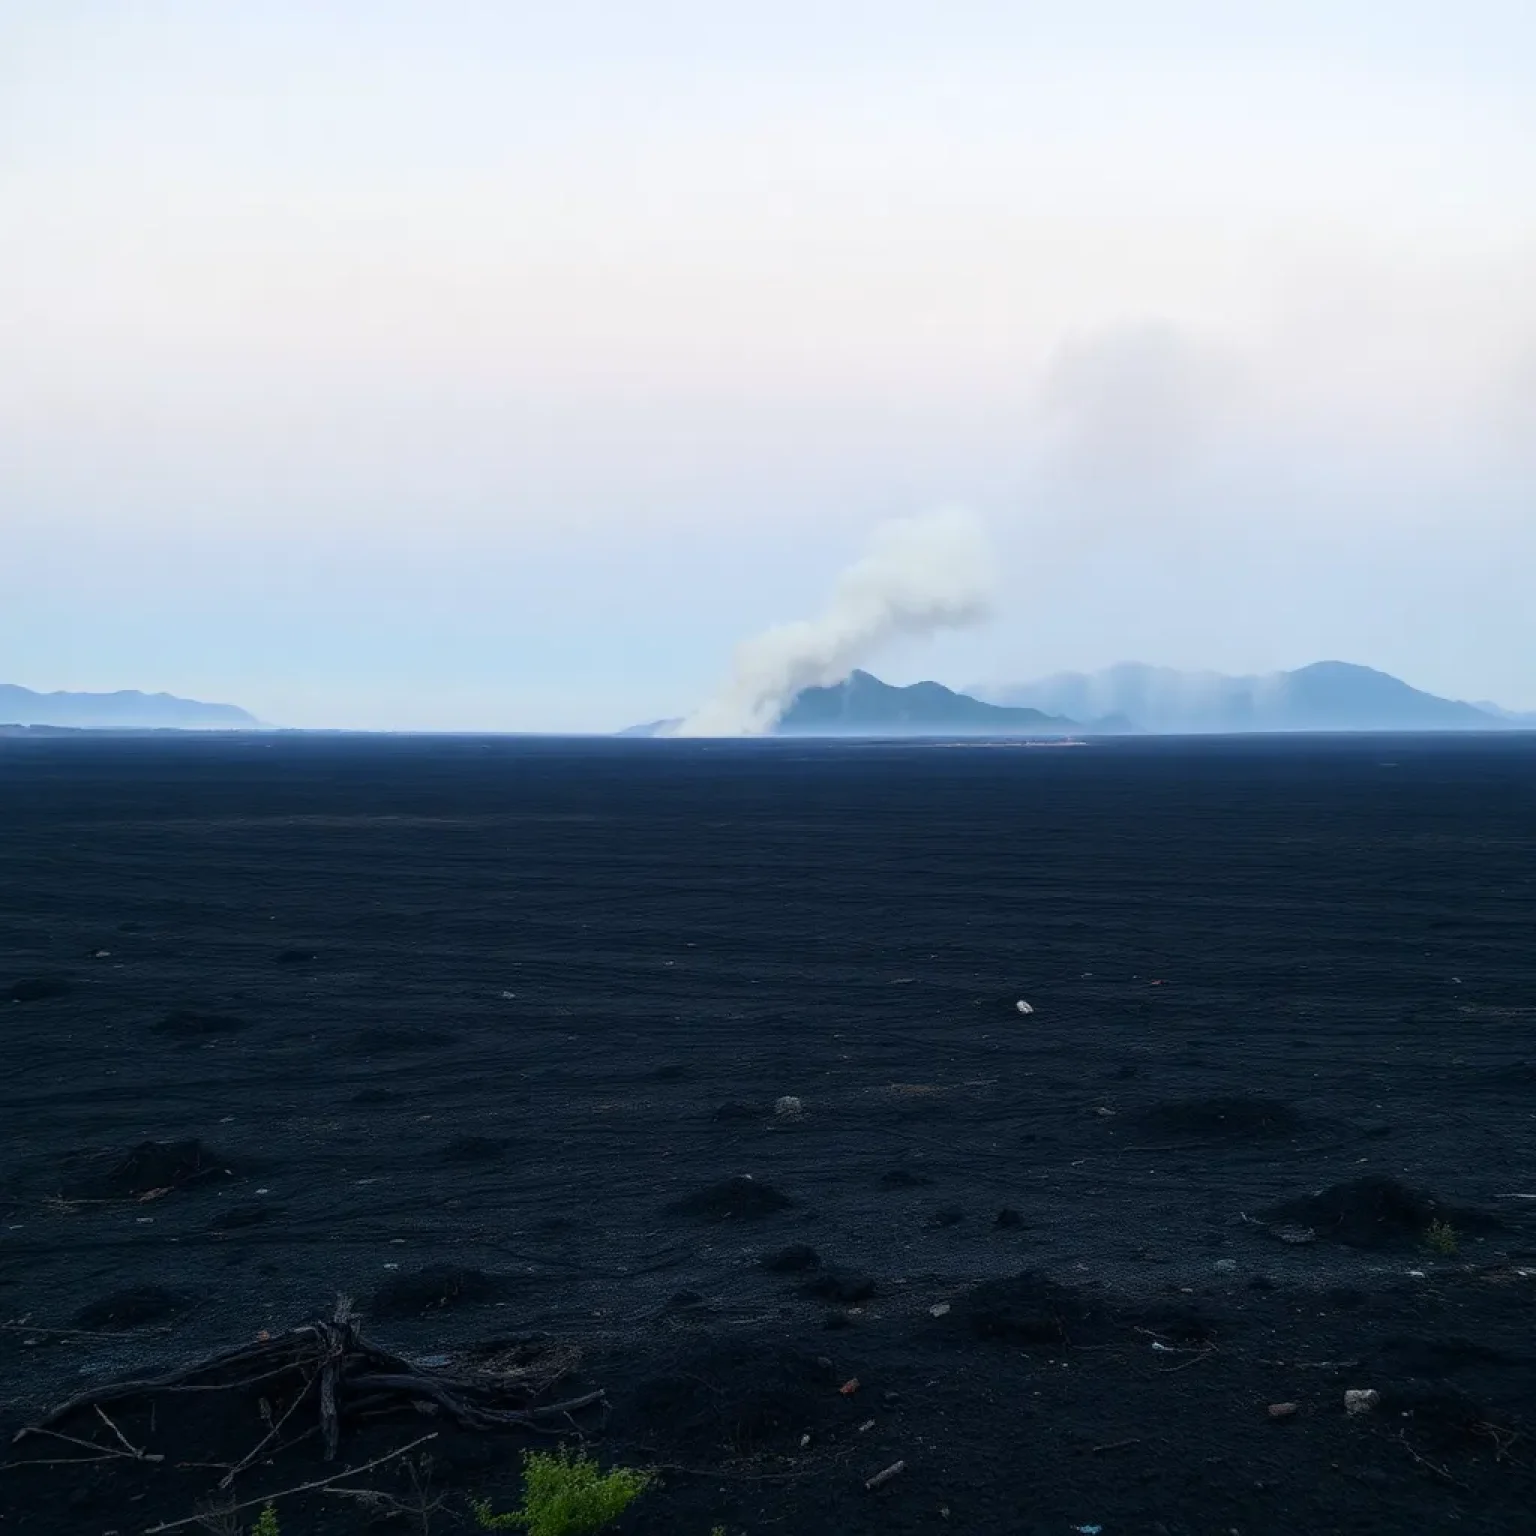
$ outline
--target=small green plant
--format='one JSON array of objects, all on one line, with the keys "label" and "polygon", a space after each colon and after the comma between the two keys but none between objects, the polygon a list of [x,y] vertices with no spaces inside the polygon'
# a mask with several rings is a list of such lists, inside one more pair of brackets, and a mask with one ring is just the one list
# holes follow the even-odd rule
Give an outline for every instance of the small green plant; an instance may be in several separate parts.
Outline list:
[{"label": "small green plant", "polygon": [[275,1507],[271,1504],[267,1504],[262,1510],[256,1522],[252,1528],[252,1536],[281,1536],[280,1527]]},{"label": "small green plant", "polygon": [[1435,1254],[1447,1257],[1456,1253],[1458,1246],[1458,1237],[1454,1228],[1448,1221],[1436,1220],[1429,1225],[1424,1234],[1424,1242],[1426,1247]]},{"label": "small green plant", "polygon": [[590,1536],[608,1526],[654,1481],[654,1474],[647,1470],[618,1467],[604,1474],[593,1457],[561,1447],[556,1453],[528,1452],[524,1455],[523,1502],[517,1510],[496,1515],[489,1501],[478,1501],[473,1507],[478,1524],[485,1530],[525,1530],[529,1536]]}]

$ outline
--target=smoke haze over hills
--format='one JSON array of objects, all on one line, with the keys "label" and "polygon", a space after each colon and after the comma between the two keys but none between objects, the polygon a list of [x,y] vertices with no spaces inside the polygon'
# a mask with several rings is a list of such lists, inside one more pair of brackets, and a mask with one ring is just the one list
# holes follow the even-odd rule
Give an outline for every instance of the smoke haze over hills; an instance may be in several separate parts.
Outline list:
[{"label": "smoke haze over hills", "polygon": [[1119,715],[1145,731],[1161,733],[1210,733],[1266,731],[1496,729],[1512,718],[1468,703],[1435,697],[1373,668],[1327,660],[1289,672],[1243,677],[1126,663],[1095,673],[1064,673],[1035,682],[974,690],[993,702],[1034,707],[1080,719]]}]

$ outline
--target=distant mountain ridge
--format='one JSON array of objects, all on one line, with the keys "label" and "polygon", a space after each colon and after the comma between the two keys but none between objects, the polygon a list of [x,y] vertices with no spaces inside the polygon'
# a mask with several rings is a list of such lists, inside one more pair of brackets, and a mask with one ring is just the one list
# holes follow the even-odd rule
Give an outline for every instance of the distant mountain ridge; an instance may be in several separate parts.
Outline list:
[{"label": "distant mountain ridge", "polygon": [[17,685],[0,683],[0,724],[88,729],[232,729],[256,727],[261,723],[247,711],[234,705],[187,700],[165,693],[148,694],[130,690],[99,694],[62,692],[40,693]]},{"label": "distant mountain ridge", "polygon": [[774,730],[777,735],[933,735],[1067,733],[1080,729],[1074,721],[1054,716],[1034,707],[990,704],[928,680],[903,687],[888,684],[869,673],[856,670],[841,684],[806,689],[797,696]]},{"label": "distant mountain ridge", "polygon": [[[991,704],[928,680],[907,686],[889,685],[868,672],[857,670],[839,684],[807,688],[798,694],[771,734],[782,736],[871,736],[1060,735],[1080,730],[1075,721],[1056,717],[1034,708]],[[666,719],[633,726],[617,733],[626,737],[667,737],[682,723],[680,719]]]},{"label": "distant mountain ridge", "polygon": [[1096,673],[1063,673],[1034,682],[978,690],[993,702],[1079,716],[1120,715],[1141,730],[1154,733],[1240,733],[1244,732],[1492,730],[1518,728],[1531,722],[1503,711],[1426,693],[1376,669],[1338,661],[1323,661],[1291,671],[1259,676],[1232,676],[1124,663]]}]

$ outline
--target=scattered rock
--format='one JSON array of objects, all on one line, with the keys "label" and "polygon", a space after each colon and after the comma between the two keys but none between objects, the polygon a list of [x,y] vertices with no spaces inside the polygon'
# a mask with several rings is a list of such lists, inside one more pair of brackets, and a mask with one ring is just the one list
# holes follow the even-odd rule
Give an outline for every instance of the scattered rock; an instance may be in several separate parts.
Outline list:
[{"label": "scattered rock", "polygon": [[1026,1001],[1021,999],[1015,1003],[1016,1010],[1022,1015],[1031,1015],[1034,1011],[1032,1005]]},{"label": "scattered rock", "polygon": [[1372,1411],[1380,1404],[1380,1393],[1373,1389],[1349,1389],[1344,1392],[1344,1405],[1347,1413],[1351,1415],[1362,1415]]},{"label": "scattered rock", "polygon": [[1268,1405],[1267,1414],[1272,1420],[1281,1421],[1295,1417],[1299,1412],[1299,1404],[1292,1402],[1279,1402]]},{"label": "scattered rock", "polygon": [[742,1175],[721,1181],[670,1203],[666,1208],[669,1212],[714,1221],[730,1219],[758,1219],[789,1207],[793,1202],[773,1186],[755,1180],[749,1175]]},{"label": "scattered rock", "polygon": [[776,1273],[796,1273],[818,1268],[820,1261],[819,1256],[814,1248],[805,1244],[792,1244],[774,1252],[764,1255],[761,1262],[763,1268]]},{"label": "scattered rock", "polygon": [[802,1117],[804,1113],[804,1107],[802,1101],[797,1096],[785,1095],[776,1100],[774,1106],[774,1113],[776,1117],[784,1119],[797,1119]]},{"label": "scattered rock", "polygon": [[1231,1275],[1236,1273],[1238,1265],[1235,1259],[1225,1258],[1214,1261],[1213,1272],[1222,1275]]}]

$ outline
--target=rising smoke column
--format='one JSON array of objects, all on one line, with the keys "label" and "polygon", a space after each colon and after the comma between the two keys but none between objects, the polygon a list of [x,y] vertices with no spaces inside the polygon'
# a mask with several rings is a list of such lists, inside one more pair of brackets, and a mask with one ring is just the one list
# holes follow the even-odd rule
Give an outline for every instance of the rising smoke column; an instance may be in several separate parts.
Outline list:
[{"label": "rising smoke column", "polygon": [[976,622],[987,614],[992,587],[990,550],[981,523],[969,513],[951,510],[892,523],[879,530],[869,553],[841,575],[824,610],[816,617],[775,626],[745,641],[736,652],[732,674],[722,691],[676,728],[680,736],[751,736],[769,733],[799,692],[809,687],[838,684],[883,644],[896,637],[919,636]]}]

